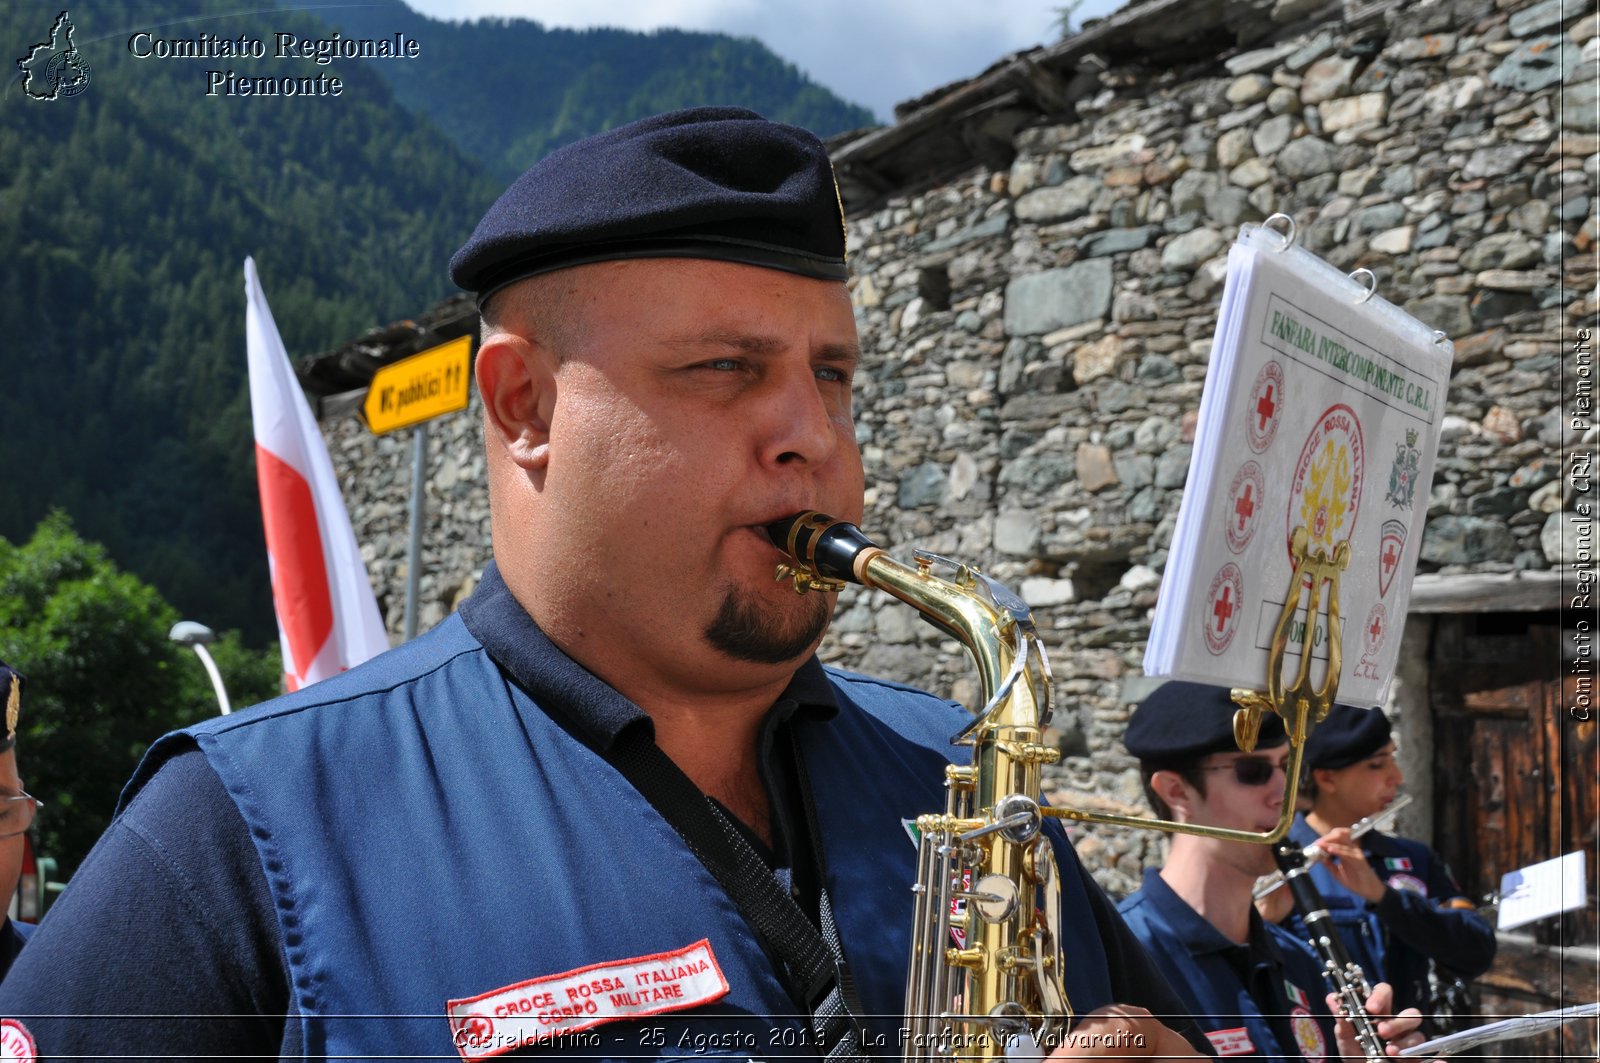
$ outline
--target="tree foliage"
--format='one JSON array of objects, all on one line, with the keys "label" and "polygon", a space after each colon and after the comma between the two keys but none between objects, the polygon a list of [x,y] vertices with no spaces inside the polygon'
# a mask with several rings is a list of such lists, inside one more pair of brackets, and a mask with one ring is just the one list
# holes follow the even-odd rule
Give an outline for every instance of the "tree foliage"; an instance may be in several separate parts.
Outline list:
[{"label": "tree foliage", "polygon": [[[453,292],[444,265],[512,173],[561,144],[651,111],[707,101],[741,103],[826,133],[871,120],[810,83],[755,42],[704,34],[546,31],[529,22],[440,23],[396,4],[267,8],[221,0],[99,0],[72,10],[76,45],[93,72],[85,92],[66,100],[28,100],[14,75],[0,97],[0,226],[0,375],[6,397],[0,439],[0,475],[9,501],[0,510],[0,535],[19,540],[53,507],[186,614],[264,645],[275,635],[255,476],[244,339],[243,259],[253,255],[287,350],[298,360],[328,350],[376,326],[417,314]],[[418,59],[337,59],[327,65],[272,55],[275,32],[325,40],[337,17],[376,38],[410,32],[424,48]],[[345,84],[340,97],[207,96],[206,70],[233,69],[244,77],[334,74]],[[127,44],[141,29],[163,39],[260,39],[267,58],[136,58]],[[16,53],[47,37],[61,7],[53,0],[0,3],[0,35]]]},{"label": "tree foliage", "polygon": [[747,106],[772,119],[807,128],[823,137],[877,124],[870,110],[841,100],[754,39],[668,29],[645,33],[606,28],[576,30],[549,28],[530,20],[497,18],[445,23],[412,12],[401,0],[375,0],[326,13],[352,37],[381,37],[401,30],[423,43],[425,61],[384,64],[378,68],[404,104],[432,119],[463,151],[484,163],[499,180],[509,181],[550,151],[580,138],[660,111],[710,104]]},{"label": "tree foliage", "polygon": [[[79,538],[65,513],[49,514],[21,546],[0,538],[0,658],[29,677],[16,744],[19,770],[30,792],[46,803],[39,820],[40,848],[70,874],[108,824],[119,794],[151,742],[165,732],[202,720],[218,711],[210,681],[195,654],[167,639],[178,614],[153,588],[111,563],[102,547]],[[211,647],[235,705],[247,705],[277,694],[282,675],[276,650],[247,650],[234,630]]]},{"label": "tree foliage", "polygon": [[[0,536],[21,537],[51,508],[62,508],[121,563],[152,581],[185,612],[218,627],[242,627],[257,645],[273,638],[270,587],[255,484],[244,338],[243,259],[254,255],[286,347],[296,357],[324,351],[378,324],[417,313],[453,291],[443,266],[497,189],[432,126],[405,112],[368,61],[337,61],[326,67],[270,55],[274,31],[325,38],[328,26],[296,12],[245,13],[221,0],[104,0],[73,12],[77,45],[92,66],[92,82],[80,96],[50,102],[26,99],[13,81],[0,112],[0,243],[9,259],[0,279],[0,369],[8,399],[0,447],[0,468],[10,503],[0,511]],[[337,74],[346,84],[340,97],[206,97],[205,70],[232,66],[249,75]],[[264,37],[268,59],[136,59],[127,50],[128,36],[142,27],[169,36]],[[46,36],[60,7],[30,2],[0,6],[0,40],[31,41]]]}]

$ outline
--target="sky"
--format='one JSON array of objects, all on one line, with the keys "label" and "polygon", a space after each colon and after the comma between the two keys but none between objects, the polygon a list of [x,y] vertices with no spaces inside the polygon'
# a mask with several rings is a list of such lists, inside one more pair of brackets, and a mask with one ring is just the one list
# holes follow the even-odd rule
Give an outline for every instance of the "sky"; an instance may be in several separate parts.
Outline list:
[{"label": "sky", "polygon": [[[548,27],[610,26],[641,31],[667,27],[755,37],[817,82],[849,101],[866,106],[885,122],[892,118],[894,105],[951,82],[974,76],[1007,54],[1059,39],[1059,12],[1070,0],[704,0],[497,0],[405,0],[412,8],[437,19],[472,19],[493,15],[535,20]],[[1073,26],[1121,8],[1125,0],[1083,0],[1073,11]]]}]

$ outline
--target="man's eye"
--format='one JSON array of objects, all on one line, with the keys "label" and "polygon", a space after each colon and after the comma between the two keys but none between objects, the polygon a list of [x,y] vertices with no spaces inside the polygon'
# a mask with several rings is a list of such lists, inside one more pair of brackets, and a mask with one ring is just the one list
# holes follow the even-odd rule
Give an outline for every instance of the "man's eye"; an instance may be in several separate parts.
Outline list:
[{"label": "man's eye", "polygon": [[741,367],[741,363],[738,359],[730,358],[712,359],[702,364],[706,368],[711,369],[721,372],[729,372],[736,371]]},{"label": "man's eye", "polygon": [[816,375],[819,379],[839,383],[849,383],[849,375],[844,370],[834,367],[822,366],[817,368]]}]

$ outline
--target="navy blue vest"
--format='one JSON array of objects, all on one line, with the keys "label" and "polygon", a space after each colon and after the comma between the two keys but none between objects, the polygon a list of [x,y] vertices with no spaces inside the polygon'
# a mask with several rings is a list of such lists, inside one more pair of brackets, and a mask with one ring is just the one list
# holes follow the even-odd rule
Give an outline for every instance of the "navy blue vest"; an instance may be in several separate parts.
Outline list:
[{"label": "navy blue vest", "polygon": [[[742,1059],[807,1050],[807,1030],[748,923],[675,832],[602,756],[578,739],[507,676],[459,617],[368,665],[245,713],[216,718],[189,729],[248,824],[277,908],[306,1053],[331,1058],[453,1054],[480,1059],[530,1039],[597,1058],[727,1055]],[[840,711],[832,720],[795,719],[824,841],[826,884],[868,1020],[869,1051],[897,1058],[916,854],[902,821],[943,807],[943,768],[952,754],[947,738],[968,718],[958,707],[904,687],[830,671]],[[1104,948],[1089,912],[1083,876],[1065,836],[1055,833],[1062,871],[1069,991],[1079,1013],[1112,1001]],[[618,696],[568,660],[563,697]],[[158,743],[124,801],[165,757]]]}]

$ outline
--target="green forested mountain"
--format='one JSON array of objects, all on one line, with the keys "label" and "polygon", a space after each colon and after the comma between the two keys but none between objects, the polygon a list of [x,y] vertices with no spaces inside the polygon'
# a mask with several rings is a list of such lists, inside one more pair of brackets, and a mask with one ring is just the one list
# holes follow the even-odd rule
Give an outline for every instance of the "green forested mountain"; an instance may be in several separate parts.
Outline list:
[{"label": "green forested mountain", "polygon": [[484,162],[498,180],[509,181],[549,151],[578,138],[663,110],[714,103],[748,106],[775,120],[802,126],[825,136],[875,124],[871,111],[840,100],[754,39],[668,29],[646,34],[613,29],[557,30],[524,20],[491,19],[446,23],[414,13],[399,0],[376,0],[324,14],[350,37],[380,38],[401,31],[418,39],[424,54],[420,61],[381,64],[379,69],[403,103],[430,117],[467,153]]},{"label": "green forested mountain", "polygon": [[[701,35],[549,34],[527,24],[411,25],[403,9],[376,7],[374,36],[415,33],[423,46],[419,60],[336,60],[329,65],[272,56],[274,33],[326,38],[333,30],[310,13],[209,0],[101,0],[71,9],[75,44],[92,77],[80,95],[48,101],[28,97],[13,62],[48,37],[61,4],[18,0],[0,6],[0,55],[10,76],[0,97],[0,365],[0,537],[21,542],[52,507],[66,510],[84,538],[104,543],[118,564],[150,582],[183,613],[265,645],[274,632],[255,481],[243,332],[242,259],[254,255],[288,351],[297,359],[329,348],[377,324],[415,314],[452,291],[444,264],[505,181],[489,172],[638,113],[690,102],[735,102],[794,117],[772,101],[790,85],[797,100],[819,95],[757,45]],[[339,77],[341,96],[207,96],[207,71],[232,69],[243,77]],[[156,39],[260,39],[266,58],[137,58],[128,45],[139,30]],[[480,134],[395,73],[402,68],[475,114]],[[512,62],[490,42],[550,38],[546,58]],[[430,121],[397,100],[384,74],[470,148],[472,158]],[[590,60],[581,51],[597,40],[605,46]],[[551,100],[550,109],[507,102]],[[740,69],[753,79],[739,92]]]}]

